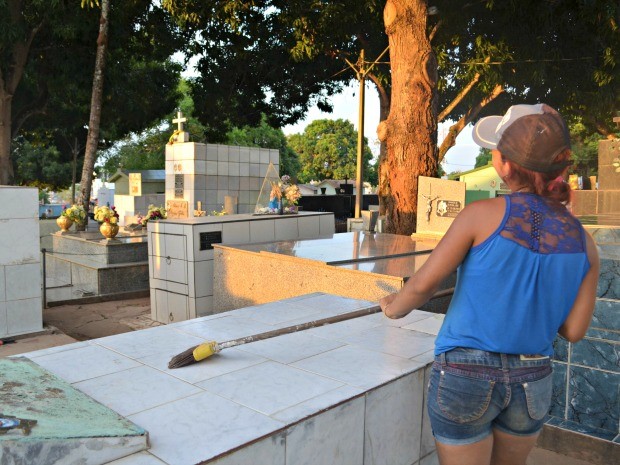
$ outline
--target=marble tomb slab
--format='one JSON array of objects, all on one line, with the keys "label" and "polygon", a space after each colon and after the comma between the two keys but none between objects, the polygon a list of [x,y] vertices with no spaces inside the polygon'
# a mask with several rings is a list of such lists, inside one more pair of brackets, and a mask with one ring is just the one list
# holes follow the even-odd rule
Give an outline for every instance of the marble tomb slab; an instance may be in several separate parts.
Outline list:
[{"label": "marble tomb slab", "polygon": [[[174,370],[166,368],[171,357],[208,339],[223,341],[286,326],[292,321],[314,321],[317,314],[332,316],[374,306],[374,302],[320,293],[313,293],[283,300],[152,328],[25,354],[32,361],[65,378],[99,402],[122,414],[148,432],[150,449],[113,461],[112,465],[185,465],[203,463],[222,465],[257,463],[274,465],[325,464],[359,465],[364,463],[411,464],[434,459],[434,445],[423,413],[425,372],[432,360],[428,353],[433,338],[428,319],[442,317],[419,310],[403,320],[390,320],[380,313],[224,350],[205,361]],[[379,444],[390,438],[398,438],[399,430],[406,423],[412,441],[389,440],[389,455]],[[411,345],[408,351],[398,347],[397,341]]]}]

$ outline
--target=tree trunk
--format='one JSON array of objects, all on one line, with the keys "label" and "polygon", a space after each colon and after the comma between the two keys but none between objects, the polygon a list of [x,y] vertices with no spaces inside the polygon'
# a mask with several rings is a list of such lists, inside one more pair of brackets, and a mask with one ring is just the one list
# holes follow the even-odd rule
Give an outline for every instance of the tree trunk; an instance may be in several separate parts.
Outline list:
[{"label": "tree trunk", "polygon": [[14,175],[11,157],[11,119],[12,97],[1,90],[0,91],[0,185],[10,185],[13,183]]},{"label": "tree trunk", "polygon": [[[97,156],[97,149],[99,140],[103,87],[105,64],[105,58],[108,40],[108,26],[109,0],[102,0],[101,5],[101,12],[99,34],[97,41],[97,49],[91,101],[91,105],[87,139],[85,151],[85,156],[80,184],[80,202],[87,213],[89,209],[90,194],[92,186],[94,167]],[[86,222],[89,220],[87,215]]]},{"label": "tree trunk", "polygon": [[420,0],[388,0],[384,10],[384,22],[389,40],[392,84],[391,89],[391,103],[389,115],[379,134],[380,140],[386,140],[387,154],[384,166],[389,174],[389,193],[386,207],[387,223],[387,232],[408,235],[416,230],[418,176],[437,176],[437,98],[436,94],[437,72],[437,63],[426,33],[427,13],[427,2]]}]

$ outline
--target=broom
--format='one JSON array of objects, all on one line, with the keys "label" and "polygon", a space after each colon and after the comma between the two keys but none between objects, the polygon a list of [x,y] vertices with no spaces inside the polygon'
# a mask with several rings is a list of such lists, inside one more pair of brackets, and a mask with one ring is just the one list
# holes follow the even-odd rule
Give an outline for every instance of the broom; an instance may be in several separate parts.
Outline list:
[{"label": "broom", "polygon": [[[168,364],[168,369],[174,369],[190,365],[205,359],[219,352],[224,349],[244,344],[267,339],[304,330],[347,320],[380,312],[381,310],[380,306],[376,305],[367,308],[355,311],[287,327],[244,337],[220,343],[212,340],[190,348],[183,352],[173,357]],[[435,293],[430,300],[448,296],[453,294],[455,288],[449,288]]]}]

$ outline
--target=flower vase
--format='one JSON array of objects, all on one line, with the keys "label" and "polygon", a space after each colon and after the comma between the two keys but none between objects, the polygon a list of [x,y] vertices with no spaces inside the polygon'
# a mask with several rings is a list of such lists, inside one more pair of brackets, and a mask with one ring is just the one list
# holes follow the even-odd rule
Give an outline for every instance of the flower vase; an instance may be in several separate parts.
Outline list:
[{"label": "flower vase", "polygon": [[84,221],[79,221],[75,222],[75,230],[78,231],[86,231],[86,227],[87,225],[86,220],[82,220]]},{"label": "flower vase", "polygon": [[61,232],[65,233],[68,232],[73,223],[73,221],[69,218],[65,216],[59,216],[56,221],[61,230]]},{"label": "flower vase", "polygon": [[107,222],[103,222],[100,227],[100,231],[103,236],[107,239],[109,240],[114,238],[118,233],[119,232],[119,228],[118,224],[114,224]]},{"label": "flower vase", "polygon": [[284,213],[284,207],[283,202],[281,199],[278,203],[278,206],[277,211],[278,215],[283,215]]}]

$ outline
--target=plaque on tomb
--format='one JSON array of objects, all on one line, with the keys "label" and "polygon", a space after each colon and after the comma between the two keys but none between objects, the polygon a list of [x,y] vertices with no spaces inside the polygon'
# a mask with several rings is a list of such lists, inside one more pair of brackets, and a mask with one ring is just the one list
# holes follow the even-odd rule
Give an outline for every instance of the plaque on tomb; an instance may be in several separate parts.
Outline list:
[{"label": "plaque on tomb", "polygon": [[213,249],[213,244],[218,244],[222,242],[222,231],[212,231],[210,232],[202,232],[199,234],[200,246],[201,251],[205,250],[209,250]]},{"label": "plaque on tomb", "polygon": [[451,200],[447,200],[439,199],[436,205],[436,215],[442,217],[448,217],[455,218],[462,209],[462,203],[458,201]]},{"label": "plaque on tomb", "polygon": [[465,202],[465,183],[458,181],[454,181],[420,176],[418,179],[418,192],[417,211],[416,232],[411,236],[414,238],[421,236],[430,236],[434,237],[441,236],[446,232],[459,212],[464,208]]},{"label": "plaque on tomb", "polygon": [[129,191],[131,196],[140,196],[142,195],[141,188],[141,173],[129,173]]},{"label": "plaque on tomb", "polygon": [[168,200],[166,203],[166,215],[167,219],[184,219],[188,218],[188,201],[182,200]]},{"label": "plaque on tomb", "polygon": [[176,174],[174,175],[175,183],[175,199],[183,199],[184,197],[184,175],[182,174]]}]

